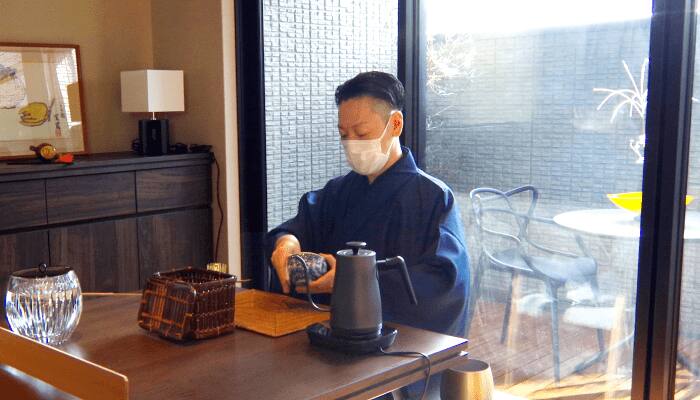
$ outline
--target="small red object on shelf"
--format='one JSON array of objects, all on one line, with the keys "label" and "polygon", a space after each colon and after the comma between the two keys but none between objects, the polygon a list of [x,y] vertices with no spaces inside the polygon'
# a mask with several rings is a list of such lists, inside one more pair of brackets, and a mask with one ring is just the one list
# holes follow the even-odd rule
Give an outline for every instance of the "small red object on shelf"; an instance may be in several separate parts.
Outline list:
[{"label": "small red object on shelf", "polygon": [[74,158],[73,154],[67,153],[65,154],[61,154],[55,162],[58,163],[71,164],[74,162]]}]

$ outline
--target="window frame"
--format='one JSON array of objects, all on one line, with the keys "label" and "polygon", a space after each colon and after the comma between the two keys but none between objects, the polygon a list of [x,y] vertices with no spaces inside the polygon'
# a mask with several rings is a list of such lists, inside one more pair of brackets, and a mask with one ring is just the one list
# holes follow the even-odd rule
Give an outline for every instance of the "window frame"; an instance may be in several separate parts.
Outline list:
[{"label": "window frame", "polygon": [[425,59],[426,49],[425,12],[424,3],[420,0],[400,0],[398,10],[398,58],[397,77],[403,84],[405,89],[404,122],[404,128],[400,140],[402,144],[410,149],[419,168],[425,168],[425,145],[426,141],[424,133],[426,126],[424,105],[426,101],[426,66]]},{"label": "window frame", "polygon": [[[687,186],[690,124],[695,45],[696,16],[694,0],[654,0],[650,32],[648,101],[645,158],[642,187],[645,194],[641,216],[634,350],[631,397],[637,399],[670,398],[674,396],[681,286],[685,206],[683,201]],[[252,287],[268,289],[270,277],[265,255],[264,239],[267,228],[266,202],[265,115],[262,0],[235,2],[238,108],[242,267],[243,277],[252,278]],[[425,45],[425,0],[398,0],[398,77],[406,86],[405,125],[402,143],[411,149],[420,168],[425,166]]]},{"label": "window frame", "polygon": [[631,398],[643,399],[673,398],[675,394],[675,379],[683,256],[685,208],[684,200],[687,186],[688,172],[695,44],[696,16],[694,0],[656,0],[653,4],[650,34],[648,101],[647,105],[645,158],[642,187],[645,194],[642,204],[632,382]]},{"label": "window frame", "polygon": [[236,37],[236,52],[238,139],[239,189],[241,241],[241,268],[242,278],[252,279],[250,286],[260,289],[269,289],[270,275],[266,263],[260,263],[265,258],[265,235],[267,228],[267,198],[265,109],[264,80],[264,61],[262,0],[235,1]]}]

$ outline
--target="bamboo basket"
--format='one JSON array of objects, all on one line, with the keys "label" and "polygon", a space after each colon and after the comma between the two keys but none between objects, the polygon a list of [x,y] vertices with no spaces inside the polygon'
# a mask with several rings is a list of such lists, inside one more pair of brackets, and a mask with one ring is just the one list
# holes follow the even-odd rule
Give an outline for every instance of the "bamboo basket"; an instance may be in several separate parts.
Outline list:
[{"label": "bamboo basket", "polygon": [[164,337],[180,341],[215,337],[235,330],[235,289],[236,277],[225,273],[189,268],[167,272],[157,272],[149,278],[143,292],[138,314],[138,326],[151,332],[155,332]]}]

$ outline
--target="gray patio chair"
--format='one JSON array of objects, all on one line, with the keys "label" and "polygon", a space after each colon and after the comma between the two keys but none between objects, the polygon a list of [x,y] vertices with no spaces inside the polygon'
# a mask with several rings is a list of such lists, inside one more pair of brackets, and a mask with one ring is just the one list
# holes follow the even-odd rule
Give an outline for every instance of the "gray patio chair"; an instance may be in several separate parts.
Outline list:
[{"label": "gray patio chair", "polygon": [[[511,312],[512,302],[513,281],[518,275],[542,281],[545,285],[551,314],[551,331],[554,377],[556,382],[560,381],[559,332],[560,303],[571,304],[568,300],[559,296],[559,290],[568,283],[589,284],[593,295],[590,301],[594,305],[598,290],[597,273],[597,263],[588,253],[580,237],[574,236],[580,254],[550,248],[535,241],[529,231],[534,222],[550,225],[559,234],[569,236],[573,234],[569,231],[561,228],[549,219],[539,218],[534,215],[539,195],[536,187],[527,185],[504,192],[491,188],[478,188],[471,191],[470,195],[480,249],[480,253],[474,276],[468,312],[467,329],[468,334],[477,302],[481,295],[481,284],[486,267],[510,273],[508,292],[502,326],[501,343],[505,342]],[[603,353],[605,346],[602,329],[596,329],[600,349],[599,353]],[[513,199],[523,200],[521,205]]]}]

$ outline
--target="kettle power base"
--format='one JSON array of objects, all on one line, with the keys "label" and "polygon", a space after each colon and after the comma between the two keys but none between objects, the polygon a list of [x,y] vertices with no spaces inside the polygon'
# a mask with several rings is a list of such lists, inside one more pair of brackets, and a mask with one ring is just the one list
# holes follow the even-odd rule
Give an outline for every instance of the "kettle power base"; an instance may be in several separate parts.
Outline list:
[{"label": "kettle power base", "polygon": [[321,323],[316,323],[307,327],[306,331],[312,345],[326,348],[350,354],[365,354],[377,352],[381,349],[386,349],[392,345],[398,333],[398,329],[384,325],[379,336],[377,338],[361,340],[354,340],[337,337],[332,335],[331,328]]}]

